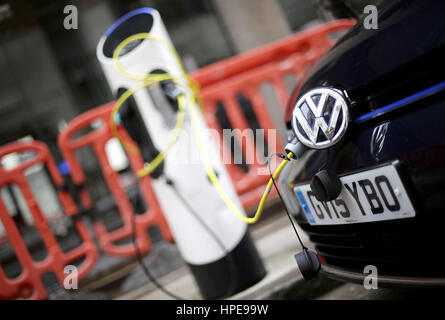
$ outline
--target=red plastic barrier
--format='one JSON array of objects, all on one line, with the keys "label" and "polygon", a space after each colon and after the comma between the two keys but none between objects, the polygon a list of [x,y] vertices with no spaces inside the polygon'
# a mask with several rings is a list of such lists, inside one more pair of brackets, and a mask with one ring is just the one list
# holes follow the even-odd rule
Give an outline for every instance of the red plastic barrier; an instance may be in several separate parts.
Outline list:
[{"label": "red plastic barrier", "polygon": [[[123,222],[123,226],[108,233],[104,222],[99,220],[94,223],[94,227],[96,235],[104,252],[110,255],[121,256],[136,256],[136,251],[132,243],[120,245],[116,243],[132,236],[132,224],[133,208],[122,184],[118,173],[114,171],[110,165],[105,149],[106,144],[113,136],[110,127],[110,117],[114,102],[112,102],[84,113],[72,120],[59,136],[58,143],[61,151],[71,170],[71,176],[75,185],[82,185],[87,181],[81,165],[75,155],[76,150],[89,146],[92,147],[98,160],[108,187],[116,203]],[[147,208],[146,212],[136,215],[135,219],[136,237],[139,249],[143,253],[147,252],[152,248],[152,243],[148,234],[148,228],[154,225],[158,226],[164,238],[169,241],[173,241],[173,238],[163,215],[156,197],[151,187],[149,175],[139,180],[139,185]],[[102,128],[92,131],[77,139],[73,139],[73,135],[84,129],[97,120],[102,121]],[[143,167],[143,160],[140,155],[128,154],[129,161],[134,172]],[[80,192],[81,201],[86,208],[92,208],[93,204],[86,189],[82,188]],[[131,140],[124,130],[119,130],[126,141]]]},{"label": "red plastic barrier", "polygon": [[[91,270],[98,258],[98,252],[93,241],[90,237],[87,228],[81,220],[74,220],[75,225],[83,244],[65,253],[64,253],[51,230],[48,221],[35,198],[24,172],[28,168],[37,164],[44,164],[48,170],[50,176],[56,186],[62,186],[64,182],[50,153],[45,144],[35,141],[33,142],[20,142],[0,147],[0,159],[9,154],[17,152],[27,152],[31,151],[35,153],[35,157],[24,162],[12,170],[6,170],[0,166],[0,189],[7,185],[16,185],[20,190],[32,215],[34,223],[48,252],[47,257],[42,261],[34,261],[21,235],[2,198],[0,196],[0,219],[5,229],[8,238],[22,267],[21,275],[13,279],[8,278],[0,265],[0,298],[7,299],[21,298],[38,299],[47,299],[47,293],[42,281],[42,275],[48,272],[53,272],[62,285],[65,278],[64,267],[79,259],[85,258],[78,267],[78,280],[82,278]],[[72,198],[67,192],[58,191],[57,195],[66,215],[73,218],[77,213],[77,208]]]},{"label": "red plastic barrier", "polygon": [[[222,133],[221,126],[217,118],[217,103],[222,102],[226,113],[232,127],[242,131],[249,128],[248,123],[236,98],[240,92],[250,101],[256,117],[261,127],[266,130],[266,142],[267,140],[267,130],[275,128],[270,116],[260,89],[261,84],[268,83],[272,85],[280,102],[280,107],[284,110],[288,102],[290,95],[284,84],[284,77],[289,74],[300,80],[308,66],[314,64],[336,42],[329,37],[333,33],[351,28],[356,22],[351,20],[340,20],[330,22],[309,30],[301,32],[284,39],[240,55],[221,61],[198,70],[190,75],[201,85],[200,95],[204,103],[204,113],[208,126]],[[262,166],[255,156],[255,162],[249,165],[249,169],[247,173],[233,163],[226,165],[232,180],[245,208],[253,207],[257,205],[262,195],[265,185],[270,178],[266,175],[257,175],[257,169]],[[256,147],[253,140],[247,137],[246,142],[238,141],[245,155],[254,151]],[[278,151],[282,152],[282,147],[277,134],[276,146]],[[221,146],[228,148],[221,140]]]}]

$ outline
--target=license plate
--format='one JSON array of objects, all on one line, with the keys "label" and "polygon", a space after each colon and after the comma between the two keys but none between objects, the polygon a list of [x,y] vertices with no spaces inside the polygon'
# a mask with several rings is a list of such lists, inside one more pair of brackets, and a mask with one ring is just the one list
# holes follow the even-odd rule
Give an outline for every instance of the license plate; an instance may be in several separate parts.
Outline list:
[{"label": "license plate", "polygon": [[295,187],[294,190],[310,225],[327,225],[361,223],[388,220],[408,218],[415,216],[415,211],[407,192],[398,174],[395,164],[389,165],[341,177],[339,178],[342,183],[342,190],[338,198],[334,200],[326,202],[321,202],[317,200],[312,192],[309,184],[300,185]]}]

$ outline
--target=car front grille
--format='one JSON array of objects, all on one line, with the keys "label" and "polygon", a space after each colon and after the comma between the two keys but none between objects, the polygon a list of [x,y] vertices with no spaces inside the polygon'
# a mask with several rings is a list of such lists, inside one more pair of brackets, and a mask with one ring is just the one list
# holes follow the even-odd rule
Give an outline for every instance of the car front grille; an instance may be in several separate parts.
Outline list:
[{"label": "car front grille", "polygon": [[312,226],[302,219],[298,219],[298,223],[309,236],[311,241],[315,244],[317,252],[327,264],[344,270],[362,273],[366,265],[376,265],[379,274],[390,276],[417,277],[445,277],[445,262],[442,256],[442,250],[437,250],[445,241],[445,233],[442,229],[445,219],[442,214],[437,214],[434,223],[429,222],[421,216],[413,218],[380,222],[346,225]]}]

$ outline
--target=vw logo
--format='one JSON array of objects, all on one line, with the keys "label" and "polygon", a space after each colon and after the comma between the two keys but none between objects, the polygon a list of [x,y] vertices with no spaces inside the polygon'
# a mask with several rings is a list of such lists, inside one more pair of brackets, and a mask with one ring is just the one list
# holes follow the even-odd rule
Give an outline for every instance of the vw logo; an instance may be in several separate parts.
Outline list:
[{"label": "vw logo", "polygon": [[292,126],[295,133],[300,142],[311,148],[322,149],[332,146],[338,142],[344,134],[347,128],[349,120],[349,105],[348,100],[340,90],[329,88],[317,88],[309,91],[300,98],[295,105],[292,117]]}]

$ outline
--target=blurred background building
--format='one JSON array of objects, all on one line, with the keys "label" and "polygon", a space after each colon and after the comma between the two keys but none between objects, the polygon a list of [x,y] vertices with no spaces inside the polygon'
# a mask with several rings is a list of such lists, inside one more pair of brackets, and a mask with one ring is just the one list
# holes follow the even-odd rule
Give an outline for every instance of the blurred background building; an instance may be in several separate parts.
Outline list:
[{"label": "blurred background building", "polygon": [[[99,38],[117,18],[136,8],[146,6],[156,8],[160,13],[176,47],[185,62],[188,69],[192,70],[281,38],[306,27],[320,22],[321,18],[326,19],[316,9],[315,2],[306,0],[132,0],[78,0],[74,1],[12,0],[0,2],[0,116],[3,120],[0,129],[0,145],[28,136],[46,142],[50,145],[54,144],[58,131],[75,116],[86,110],[107,102],[113,99],[97,61],[95,51]],[[78,29],[66,30],[63,25],[65,5],[74,4],[78,9]]]},{"label": "blurred background building", "polygon": [[[295,32],[333,18],[349,16],[344,4],[350,2],[358,9],[367,1],[313,0],[125,0],[15,0],[5,1],[1,0],[0,8],[0,116],[3,120],[0,129],[0,145],[28,136],[52,144],[61,128],[74,117],[83,111],[107,102],[113,99],[97,61],[95,51],[99,38],[116,19],[135,8],[144,7],[154,7],[159,11],[175,45],[190,71],[238,53],[243,52],[282,38]],[[78,9],[78,29],[66,30],[63,25],[65,5],[74,4]],[[331,8],[340,8],[334,12]]]}]

